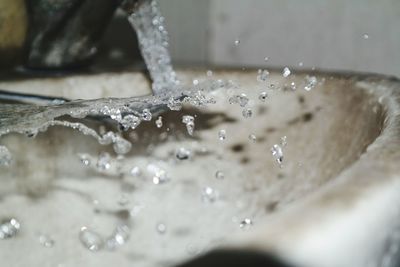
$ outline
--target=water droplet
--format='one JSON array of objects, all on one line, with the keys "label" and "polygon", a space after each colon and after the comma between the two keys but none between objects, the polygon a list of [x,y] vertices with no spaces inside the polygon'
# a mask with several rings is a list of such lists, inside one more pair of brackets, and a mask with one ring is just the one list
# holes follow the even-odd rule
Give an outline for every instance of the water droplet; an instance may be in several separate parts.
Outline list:
[{"label": "water droplet", "polygon": [[166,183],[169,179],[166,171],[160,167],[154,164],[149,164],[147,167],[148,172],[152,175],[152,180],[155,185]]},{"label": "water droplet", "polygon": [[130,171],[131,176],[136,177],[142,176],[141,175],[142,173],[139,167],[138,166],[134,166]]},{"label": "water droplet", "polygon": [[55,242],[49,235],[41,234],[39,236],[39,243],[43,246],[47,248],[50,248],[54,246]]},{"label": "water droplet", "polygon": [[136,205],[130,210],[130,215],[131,217],[135,217],[144,209],[144,205],[140,204]]},{"label": "water droplet", "polygon": [[101,140],[100,138],[99,143],[103,145],[107,145],[113,143],[116,137],[116,134],[113,132],[110,131],[101,136]]},{"label": "water droplet", "polygon": [[194,122],[194,117],[189,115],[185,115],[182,117],[182,121],[186,126],[188,134],[192,136],[194,132],[195,123]]},{"label": "water droplet", "polygon": [[3,239],[7,239],[15,237],[19,231],[21,226],[18,220],[14,218],[10,218],[12,219],[6,219],[1,221],[0,226],[0,240]]},{"label": "water droplet", "polygon": [[110,169],[111,165],[111,158],[110,154],[106,152],[103,152],[99,155],[98,160],[96,166],[97,168],[100,172],[105,171],[109,169]]},{"label": "water droplet", "polygon": [[240,44],[240,40],[238,39],[237,38],[234,42],[235,46],[238,46]]},{"label": "water droplet", "polygon": [[265,92],[261,92],[259,96],[259,100],[263,102],[264,102],[268,99],[268,95],[267,92],[263,91]]},{"label": "water droplet", "polygon": [[264,69],[263,71],[263,69],[259,69],[258,71],[257,80],[260,82],[264,82],[268,79],[269,73],[269,71]]},{"label": "water droplet", "polygon": [[152,118],[152,114],[149,109],[143,109],[141,117],[144,121],[150,121]]},{"label": "water droplet", "polygon": [[117,201],[120,206],[125,206],[129,203],[129,199],[127,195],[125,194],[121,194],[119,197],[118,201]]},{"label": "water droplet", "polygon": [[301,67],[305,64],[303,62],[299,62],[298,65],[299,66]]},{"label": "water droplet", "polygon": [[244,107],[248,104],[249,100],[245,93],[243,93],[239,95],[235,95],[229,98],[229,100],[228,100],[230,104],[238,104],[242,107]]},{"label": "water droplet", "polygon": [[295,82],[291,82],[290,87],[292,90],[296,90],[296,86]]},{"label": "water droplet", "polygon": [[162,117],[160,115],[155,122],[157,128],[161,128],[163,125]]},{"label": "water droplet", "polygon": [[125,154],[129,152],[131,150],[132,146],[132,144],[128,141],[124,139],[120,136],[117,135],[114,140],[113,148],[115,152],[119,155]]},{"label": "water droplet", "polygon": [[79,234],[79,239],[84,246],[86,248],[90,250],[91,251],[97,251],[104,247],[104,241],[101,236],[97,233],[91,230],[90,230],[86,227],[82,227]]},{"label": "water droplet", "polygon": [[317,83],[317,78],[314,76],[308,76],[308,74],[305,78],[306,83],[304,89],[307,91],[309,91],[315,87]]},{"label": "water droplet", "polygon": [[284,78],[285,76],[285,78],[289,76],[291,73],[290,69],[287,67],[284,68],[282,74]]},{"label": "water droplet", "polygon": [[131,114],[124,116],[120,123],[122,125],[123,129],[127,129],[131,128],[132,129],[136,129],[139,125],[141,123],[141,119],[138,117]]},{"label": "water droplet", "polygon": [[182,147],[177,150],[176,155],[177,159],[182,160],[186,160],[190,158],[191,154],[190,150],[189,150],[185,148]]},{"label": "water droplet", "polygon": [[247,108],[245,108],[242,112],[242,114],[244,118],[248,118],[252,117],[253,112],[252,111],[251,109]]},{"label": "water droplet", "polygon": [[213,76],[213,72],[211,70],[207,70],[206,74],[208,77],[212,77]]},{"label": "water droplet", "polygon": [[268,61],[269,59],[269,57],[267,55],[265,58],[264,56],[264,61]]},{"label": "water droplet", "polygon": [[10,152],[7,148],[8,147],[2,146],[0,144],[0,166],[9,166],[12,160],[12,156]]},{"label": "water droplet", "polygon": [[239,227],[243,230],[249,230],[249,229],[253,224],[252,220],[249,218],[245,218],[244,220],[240,222]]},{"label": "water droplet", "polygon": [[85,166],[89,166],[91,163],[89,155],[85,154],[79,154],[79,158],[81,163]]},{"label": "water droplet", "polygon": [[218,192],[212,188],[207,186],[208,187],[203,188],[201,196],[202,201],[206,203],[212,203],[216,201],[218,197]]},{"label": "water droplet", "polygon": [[111,116],[109,117],[114,120],[121,121],[122,117],[121,115],[121,111],[117,108],[111,108],[107,106],[103,106],[100,110],[101,113],[107,116]]},{"label": "water droplet", "polygon": [[365,33],[363,35],[363,39],[369,39],[369,34]]},{"label": "water droplet", "polygon": [[253,141],[251,142],[256,142],[256,138],[257,139],[255,134],[250,134],[249,136],[249,140]]},{"label": "water droplet", "polygon": [[271,153],[274,158],[278,163],[279,164],[281,165],[283,161],[283,153],[282,149],[278,144],[274,144],[271,149]]},{"label": "water droplet", "polygon": [[167,229],[166,225],[163,223],[159,223],[156,225],[156,229],[159,234],[165,234]]},{"label": "water droplet", "polygon": [[174,111],[178,111],[182,109],[182,105],[181,101],[177,100],[175,100],[172,96],[169,100],[167,105],[169,109]]},{"label": "water droplet", "polygon": [[215,176],[216,178],[221,180],[224,179],[225,176],[223,172],[221,171],[217,171],[215,174]]},{"label": "water droplet", "polygon": [[218,137],[220,141],[224,141],[226,138],[226,130],[222,129],[218,132]]},{"label": "water droplet", "polygon": [[283,136],[282,138],[281,136],[281,143],[282,147],[285,147],[287,144],[287,136]]},{"label": "water droplet", "polygon": [[193,85],[198,85],[199,84],[199,80],[197,79],[195,79],[192,81]]},{"label": "water droplet", "polygon": [[126,243],[129,239],[130,235],[130,229],[127,225],[123,224],[119,225],[114,229],[114,230],[111,236],[107,239],[106,244],[108,249],[113,250],[121,246]]}]

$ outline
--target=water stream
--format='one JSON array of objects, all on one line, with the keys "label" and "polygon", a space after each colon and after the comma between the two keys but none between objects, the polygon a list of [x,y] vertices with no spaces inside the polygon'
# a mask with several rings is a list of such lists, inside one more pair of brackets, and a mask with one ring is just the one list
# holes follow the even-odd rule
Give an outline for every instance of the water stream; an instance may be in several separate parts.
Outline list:
[{"label": "water stream", "polygon": [[[114,144],[115,152],[123,155],[130,151],[130,143],[122,138],[118,133],[109,133],[105,136],[101,136],[94,130],[79,122],[72,123],[58,118],[67,115],[74,118],[82,119],[88,117],[98,120],[110,119],[121,125],[123,129],[135,129],[142,121],[146,121],[166,110],[179,110],[183,103],[190,103],[194,105],[203,105],[213,102],[205,96],[206,92],[225,86],[224,81],[210,81],[190,87],[184,87],[180,85],[172,66],[168,48],[168,35],[164,23],[164,19],[161,15],[156,1],[142,1],[136,10],[129,17],[129,21],[137,33],[142,54],[153,81],[153,95],[149,96],[119,99],[76,100],[64,103],[50,103],[46,106],[10,104],[1,104],[0,109],[0,136],[11,133],[21,133],[33,138],[40,132],[46,131],[49,126],[63,126],[72,128],[97,139],[102,145]],[[11,156],[6,146],[0,146],[0,165],[9,165]],[[131,90],[135,90],[134,85]]]}]

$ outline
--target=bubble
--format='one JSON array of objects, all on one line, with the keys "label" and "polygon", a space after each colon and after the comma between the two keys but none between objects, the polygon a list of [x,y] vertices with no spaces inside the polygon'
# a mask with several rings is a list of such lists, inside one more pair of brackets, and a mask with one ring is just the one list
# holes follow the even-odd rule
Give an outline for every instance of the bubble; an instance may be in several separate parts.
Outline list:
[{"label": "bubble", "polygon": [[265,58],[264,56],[264,61],[268,61],[269,59],[269,57],[267,55]]},{"label": "bubble", "polygon": [[240,44],[240,40],[238,39],[237,38],[234,42],[235,46],[238,46]]},{"label": "bubble", "polygon": [[103,248],[104,244],[104,241],[101,236],[97,233],[91,230],[90,230],[86,227],[82,227],[79,234],[79,239],[85,248],[86,248],[91,251],[97,251]]},{"label": "bubble", "polygon": [[364,40],[369,39],[369,34],[365,33],[363,35],[363,39],[366,39]]},{"label": "bubble", "polygon": [[18,220],[14,218],[9,218],[11,219],[6,219],[1,221],[0,226],[0,240],[3,239],[8,239],[13,238],[17,235],[20,230],[21,226]]},{"label": "bubble", "polygon": [[199,80],[197,79],[195,79],[192,81],[193,85],[198,85],[199,84]]},{"label": "bubble", "polygon": [[208,77],[212,77],[213,75],[213,71],[209,70],[207,70],[206,74]]}]

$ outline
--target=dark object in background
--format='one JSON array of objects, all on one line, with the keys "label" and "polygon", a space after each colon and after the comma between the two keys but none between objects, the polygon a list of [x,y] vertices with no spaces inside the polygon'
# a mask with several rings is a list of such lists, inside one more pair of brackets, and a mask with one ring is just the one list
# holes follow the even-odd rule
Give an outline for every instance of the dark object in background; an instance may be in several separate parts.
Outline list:
[{"label": "dark object in background", "polygon": [[25,7],[25,0],[0,0],[0,68],[10,68],[14,66],[17,62],[21,60],[21,56],[25,39],[27,27],[27,15]]},{"label": "dark object in background", "polygon": [[24,64],[27,68],[40,69],[59,69],[74,68],[88,65],[93,57],[96,53],[99,42],[117,7],[121,4],[122,0],[26,0],[29,19],[29,27],[26,45],[26,55]]},{"label": "dark object in background", "polygon": [[277,259],[264,253],[256,252],[252,251],[230,250],[215,250],[188,262],[176,267],[291,267],[283,263]]}]

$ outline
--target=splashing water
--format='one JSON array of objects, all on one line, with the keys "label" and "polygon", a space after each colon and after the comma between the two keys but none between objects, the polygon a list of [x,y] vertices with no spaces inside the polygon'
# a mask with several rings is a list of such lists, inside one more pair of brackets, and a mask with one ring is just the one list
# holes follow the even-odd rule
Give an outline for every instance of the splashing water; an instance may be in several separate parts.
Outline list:
[{"label": "splashing water", "polygon": [[[137,33],[141,52],[153,80],[153,90],[156,95],[168,92],[171,88],[175,88],[179,83],[171,64],[171,59],[168,50],[169,43],[168,34],[164,23],[164,19],[159,10],[158,3],[155,1],[143,1],[138,9],[129,16],[129,21],[135,29]],[[153,29],[151,31],[147,29]]]}]

